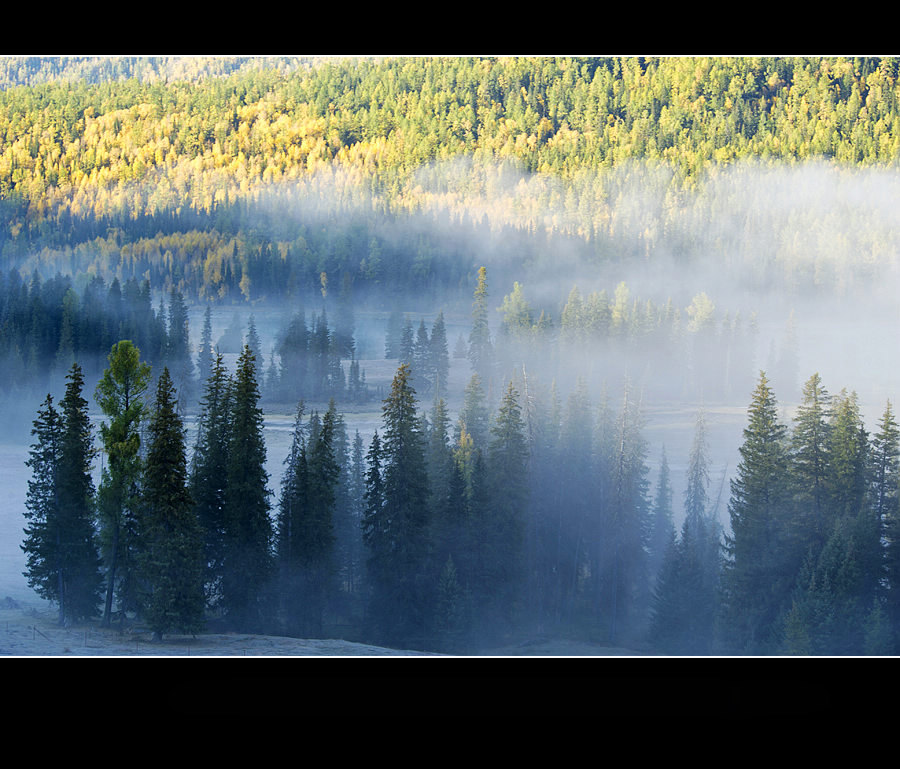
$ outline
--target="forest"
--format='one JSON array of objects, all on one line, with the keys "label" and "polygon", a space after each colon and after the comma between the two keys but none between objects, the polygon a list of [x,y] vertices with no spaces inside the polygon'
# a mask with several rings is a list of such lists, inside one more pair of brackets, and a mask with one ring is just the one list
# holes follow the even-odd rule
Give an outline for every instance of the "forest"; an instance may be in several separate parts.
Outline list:
[{"label": "forest", "polygon": [[[27,422],[29,479],[22,546],[28,585],[59,608],[59,622],[145,623],[157,636],[212,628],[365,641],[398,648],[465,654],[535,636],[580,638],[649,655],[889,655],[900,641],[900,570],[895,529],[900,515],[900,434],[891,402],[899,371],[887,351],[895,323],[899,248],[894,209],[900,125],[898,59],[855,57],[436,57],[432,58],[6,57],[0,61],[0,399],[8,422]],[[664,405],[688,413],[689,450],[677,455],[647,438],[651,411]],[[738,444],[719,457],[709,441],[720,413],[739,408],[744,423]],[[267,454],[266,418],[286,414],[293,424],[287,456]],[[375,413],[377,429],[363,428],[359,417]]]}]

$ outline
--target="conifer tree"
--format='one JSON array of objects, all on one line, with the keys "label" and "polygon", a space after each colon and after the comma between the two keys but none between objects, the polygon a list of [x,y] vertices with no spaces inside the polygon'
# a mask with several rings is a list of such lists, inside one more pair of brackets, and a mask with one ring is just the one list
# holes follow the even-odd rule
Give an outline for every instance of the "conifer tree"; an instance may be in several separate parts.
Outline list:
[{"label": "conifer tree", "polygon": [[828,488],[830,432],[829,420],[831,405],[831,397],[825,389],[818,374],[813,374],[803,386],[802,400],[796,411],[790,445],[791,473],[796,510],[793,516],[791,533],[799,558],[803,559],[811,552],[814,558],[820,552],[827,538],[830,524],[828,513]]},{"label": "conifer tree", "polygon": [[109,364],[96,388],[95,397],[101,410],[110,420],[101,424],[100,432],[106,454],[106,462],[102,472],[98,498],[101,538],[106,569],[107,586],[103,621],[107,626],[111,623],[113,598],[117,596],[122,619],[125,612],[138,610],[135,554],[138,546],[136,512],[138,504],[142,460],[140,455],[141,427],[148,410],[143,399],[152,373],[149,364],[140,360],[140,350],[129,340],[122,340],[114,344],[108,358]]},{"label": "conifer tree", "polygon": [[366,480],[366,467],[364,442],[357,429],[351,445],[348,490],[352,513],[353,535],[348,544],[346,583],[348,592],[357,599],[363,582],[362,523],[365,506]]},{"label": "conifer tree", "polygon": [[672,654],[706,654],[712,651],[718,598],[718,587],[721,568],[720,545],[721,530],[717,522],[708,511],[708,462],[704,415],[702,411],[697,416],[694,439],[690,455],[684,501],[685,516],[679,540],[672,539],[664,557],[653,598],[653,611],[650,632],[651,643],[660,650]]},{"label": "conifer tree", "polygon": [[429,347],[429,364],[435,397],[438,398],[446,395],[448,386],[449,368],[449,352],[443,311],[440,310],[432,326]]},{"label": "conifer tree", "polygon": [[766,652],[776,648],[779,616],[790,609],[790,595],[796,573],[784,569],[787,557],[785,516],[790,509],[789,500],[786,428],[778,419],[776,400],[765,373],[761,372],[748,412],[748,424],[743,431],[744,441],[740,449],[741,458],[736,477],[731,480],[731,496],[729,507],[732,534],[725,536],[726,558],[723,575],[723,620],[726,648],[736,652]]},{"label": "conifer tree", "polygon": [[856,393],[843,390],[835,397],[832,408],[828,444],[829,461],[826,482],[830,515],[827,528],[839,519],[855,516],[864,508],[867,491],[868,437],[860,411]]},{"label": "conifer tree", "polygon": [[516,389],[511,381],[504,395],[494,424],[491,430],[492,438],[487,453],[488,503],[484,508],[474,511],[474,533],[481,555],[477,580],[480,620],[486,621],[493,632],[514,626],[521,616],[521,586],[524,575],[523,563],[528,479],[529,450]]},{"label": "conifer tree", "polygon": [[322,419],[314,412],[306,426],[301,425],[303,406],[299,405],[291,451],[282,487],[279,516],[278,552],[287,624],[292,633],[314,637],[321,635],[323,614],[330,590],[335,568],[334,553],[335,538],[334,525],[335,490],[339,480],[340,468],[335,458],[334,449],[336,411],[333,402]]},{"label": "conifer tree", "polygon": [[63,581],[64,575],[61,565],[61,540],[57,478],[61,456],[63,425],[59,414],[53,405],[53,398],[49,393],[38,410],[31,432],[35,439],[31,447],[26,465],[31,468],[32,476],[29,480],[24,515],[28,523],[25,529],[25,537],[21,547],[26,555],[27,568],[24,573],[30,586],[43,598],[56,602],[59,608],[59,622],[64,625],[65,613]]},{"label": "conifer tree", "polygon": [[193,369],[194,365],[191,359],[189,336],[189,320],[187,307],[181,291],[171,290],[170,295],[166,341],[165,361],[170,370],[173,379],[183,399],[192,392],[194,377]]},{"label": "conifer tree", "polygon": [[642,434],[644,420],[638,399],[633,396],[630,383],[626,382],[623,403],[616,426],[616,448],[612,466],[610,495],[605,529],[609,538],[609,550],[607,557],[609,588],[607,595],[607,611],[610,641],[614,643],[623,635],[641,631],[650,599],[650,586],[645,553],[648,521],[646,442]]},{"label": "conifer tree", "polygon": [[424,437],[416,410],[415,392],[409,383],[410,369],[409,364],[401,364],[393,380],[390,395],[382,402],[384,441],[380,448],[380,457],[373,456],[371,461],[381,465],[383,475],[379,481],[374,475],[368,485],[369,500],[365,524],[366,542],[370,550],[370,574],[373,580],[375,619],[380,637],[394,644],[423,644],[426,621],[426,583],[428,544],[428,487]]},{"label": "conifer tree", "polygon": [[[26,576],[29,584],[40,596],[57,604],[60,625],[94,617],[99,600],[101,579],[99,558],[92,520],[92,488],[89,475],[90,445],[83,432],[89,426],[84,417],[84,400],[79,403],[80,372],[73,363],[66,399],[63,403],[64,415],[57,411],[49,394],[44,401],[33,424],[32,434],[35,438],[26,464],[33,472],[27,488],[25,517],[27,522],[22,548],[26,556]],[[71,492],[80,496],[65,498],[61,494]]]},{"label": "conifer tree", "polygon": [[472,327],[469,334],[468,351],[468,357],[474,373],[478,374],[483,383],[490,383],[492,371],[493,352],[488,319],[488,308],[487,304],[488,292],[486,268],[482,266],[478,272],[477,284],[474,294],[472,308]]},{"label": "conifer tree", "polygon": [[302,309],[295,312],[278,342],[277,349],[281,364],[280,388],[279,393],[281,397],[291,400],[299,400],[307,385],[309,349],[309,330],[306,325],[304,313]]},{"label": "conifer tree", "polygon": [[184,428],[177,412],[177,398],[168,368],[164,368],[157,384],[156,399],[148,428],[149,444],[143,475],[140,526],[140,542],[139,561],[143,596],[142,613],[157,640],[166,632],[196,633],[203,628],[205,604],[204,583],[205,569],[201,530],[187,485],[188,475]]},{"label": "conifer tree", "polygon": [[67,376],[68,381],[64,396],[60,403],[62,415],[62,440],[57,480],[59,507],[62,580],[62,587],[66,621],[94,617],[99,600],[100,586],[97,550],[93,525],[94,507],[94,488],[91,472],[92,461],[95,454],[87,402],[82,395],[84,380],[80,365],[73,364]]},{"label": "conifer tree", "polygon": [[567,401],[558,441],[553,482],[556,486],[551,507],[555,532],[551,535],[556,547],[557,589],[562,615],[568,622],[574,619],[573,612],[580,586],[579,577],[594,533],[590,531],[590,518],[593,511],[595,480],[593,469],[593,426],[591,416],[591,404],[586,381],[580,377]]},{"label": "conifer tree", "polygon": [[663,447],[656,489],[656,493],[652,510],[651,527],[648,539],[649,557],[648,566],[651,582],[655,582],[656,578],[666,552],[675,536],[674,522],[672,504],[672,492],[669,466],[664,446]]},{"label": "conifer tree", "polygon": [[477,373],[473,373],[465,389],[463,405],[458,415],[457,440],[463,426],[471,439],[475,449],[486,451],[490,435],[490,413],[488,408],[481,378]]},{"label": "conifer tree", "polygon": [[888,400],[878,425],[878,429],[873,436],[870,455],[872,467],[871,491],[873,512],[881,522],[884,535],[884,574],[886,607],[885,611],[891,632],[895,634],[900,630],[900,499],[900,435],[891,402]]},{"label": "conifer tree", "polygon": [[431,345],[429,335],[423,319],[421,319],[413,342],[411,366],[412,385],[418,394],[423,395],[430,390],[433,384],[433,373],[431,363]]},{"label": "conifer tree", "polygon": [[203,536],[207,604],[212,608],[217,608],[221,600],[225,533],[225,489],[230,448],[232,407],[232,381],[225,367],[222,354],[216,353],[209,377],[204,384],[205,392],[201,400],[196,442],[190,465],[189,488]]},{"label": "conifer tree", "polygon": [[211,309],[208,303],[205,309],[199,347],[197,353],[197,363],[198,379],[202,387],[206,383],[212,371],[215,356],[213,351],[211,316]]},{"label": "conifer tree", "polygon": [[261,629],[267,623],[273,565],[273,532],[269,514],[268,475],[265,468],[266,451],[263,436],[263,415],[258,405],[259,395],[254,357],[246,344],[237,363],[232,400],[231,427],[225,482],[223,511],[224,531],[222,597],[227,616],[236,629],[252,632]]}]

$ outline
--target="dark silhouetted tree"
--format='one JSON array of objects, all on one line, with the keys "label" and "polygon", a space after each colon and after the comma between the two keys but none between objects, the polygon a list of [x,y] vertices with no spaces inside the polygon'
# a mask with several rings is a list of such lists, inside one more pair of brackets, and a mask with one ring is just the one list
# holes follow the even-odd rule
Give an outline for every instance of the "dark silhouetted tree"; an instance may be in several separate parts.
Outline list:
[{"label": "dark silhouetted tree", "polygon": [[263,415],[259,405],[259,392],[256,376],[255,360],[249,347],[245,345],[238,361],[234,380],[230,434],[223,503],[223,559],[222,602],[229,620],[234,628],[247,632],[258,631],[266,626],[269,616],[273,571],[273,529],[269,514],[268,475],[265,468],[266,450],[263,435]]},{"label": "dark silhouetted tree", "polygon": [[204,625],[205,597],[204,589],[205,563],[202,534],[193,501],[188,490],[188,475],[184,428],[176,409],[178,399],[167,367],[158,379],[155,403],[148,425],[149,444],[144,468],[139,522],[140,546],[138,559],[142,593],[142,615],[158,640],[166,632],[197,633]]}]

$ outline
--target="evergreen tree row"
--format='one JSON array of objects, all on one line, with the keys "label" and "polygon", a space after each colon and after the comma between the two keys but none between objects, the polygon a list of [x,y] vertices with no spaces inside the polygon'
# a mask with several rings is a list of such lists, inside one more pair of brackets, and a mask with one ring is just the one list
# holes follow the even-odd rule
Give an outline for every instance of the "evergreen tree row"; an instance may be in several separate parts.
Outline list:
[{"label": "evergreen tree row", "polygon": [[0,278],[0,390],[10,399],[27,395],[33,390],[51,386],[57,376],[61,378],[76,359],[90,377],[101,371],[111,346],[120,339],[133,340],[148,361],[159,367],[168,366],[180,387],[188,392],[194,376],[190,354],[187,306],[180,292],[172,291],[167,298],[161,297],[157,308],[153,309],[149,282],[130,278],[122,285],[115,277],[108,286],[102,278],[93,276],[79,292],[70,277],[59,274],[46,282],[35,272],[28,282],[23,281],[18,271],[12,270]]}]

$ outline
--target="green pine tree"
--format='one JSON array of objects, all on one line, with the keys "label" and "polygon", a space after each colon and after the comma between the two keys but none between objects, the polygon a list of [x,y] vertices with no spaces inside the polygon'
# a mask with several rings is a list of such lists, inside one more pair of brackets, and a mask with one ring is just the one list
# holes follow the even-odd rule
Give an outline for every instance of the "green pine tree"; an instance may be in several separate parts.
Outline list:
[{"label": "green pine tree", "polygon": [[110,625],[114,596],[118,599],[120,617],[124,620],[125,612],[138,610],[135,555],[137,548],[136,508],[138,504],[141,469],[141,428],[147,412],[144,397],[150,381],[151,371],[149,364],[140,360],[140,350],[129,340],[122,340],[114,344],[108,357],[108,365],[96,387],[95,398],[102,412],[110,420],[101,424],[100,432],[106,454],[106,461],[101,476],[98,498],[102,550],[106,566],[107,584],[103,622]]},{"label": "green pine tree", "polygon": [[177,411],[177,398],[168,368],[164,369],[158,381],[155,404],[148,426],[149,444],[143,474],[140,526],[140,546],[139,559],[142,588],[145,594],[142,601],[143,615],[157,640],[166,632],[196,633],[203,628],[205,605],[204,581],[205,569],[202,533],[194,505],[187,486],[188,476],[184,429]]},{"label": "green pine tree", "polygon": [[765,373],[761,372],[749,409],[736,477],[731,480],[731,496],[729,507],[732,534],[725,536],[727,559],[724,566],[723,642],[730,651],[764,653],[778,647],[778,617],[790,609],[790,596],[796,572],[783,569],[788,557],[785,519],[790,509],[786,428],[778,419],[776,400]]},{"label": "green pine tree", "polygon": [[29,584],[40,596],[57,604],[60,626],[94,617],[99,601],[101,580],[99,556],[93,526],[93,490],[90,473],[91,441],[85,401],[79,396],[82,383],[80,369],[73,363],[61,413],[54,408],[52,398],[48,395],[34,420],[32,434],[35,438],[26,464],[33,472],[27,488],[25,517],[27,522],[22,548],[26,556],[26,576]]},{"label": "green pine tree", "polygon": [[231,427],[223,497],[223,552],[222,603],[229,621],[234,628],[247,632],[260,631],[270,619],[269,615],[273,572],[273,529],[269,514],[268,475],[265,468],[266,450],[263,435],[263,414],[258,405],[259,396],[254,355],[245,344],[238,361],[235,375],[230,423]]},{"label": "green pine tree", "polygon": [[87,402],[83,396],[84,379],[80,365],[73,364],[68,374],[65,394],[60,403],[62,427],[59,461],[56,476],[59,525],[57,529],[59,553],[61,615],[65,623],[87,619],[95,616],[101,589],[98,554],[93,523],[95,511],[94,487],[91,472],[92,462],[95,454]]},{"label": "green pine tree", "polygon": [[[426,626],[427,566],[429,521],[428,514],[429,491],[422,424],[416,412],[415,392],[410,384],[410,366],[402,363],[393,379],[391,391],[382,406],[384,438],[380,446],[380,457],[372,456],[371,480],[368,486],[369,499],[365,523],[366,543],[370,550],[370,576],[372,580],[374,619],[380,639],[387,643],[423,646]],[[381,477],[376,479],[374,468],[380,465]]]},{"label": "green pine tree", "polygon": [[478,272],[477,285],[473,296],[472,313],[472,327],[470,331],[468,345],[468,357],[474,373],[478,374],[482,382],[489,385],[492,375],[493,349],[489,327],[487,298],[488,293],[486,268],[482,266]]},{"label": "green pine tree", "polygon": [[210,374],[205,384],[205,392],[201,401],[196,441],[189,472],[189,488],[204,540],[205,579],[208,607],[218,608],[221,601],[225,535],[225,488],[230,449],[232,406],[232,381],[225,367],[222,354],[216,353]]},{"label": "green pine tree", "polygon": [[311,416],[307,425],[302,425],[303,405],[299,405],[291,449],[283,482],[279,508],[278,553],[287,626],[293,634],[311,637],[321,636],[324,611],[332,592],[335,569],[335,494],[341,470],[335,456],[335,430],[337,416],[333,401],[322,419],[316,412]]}]

